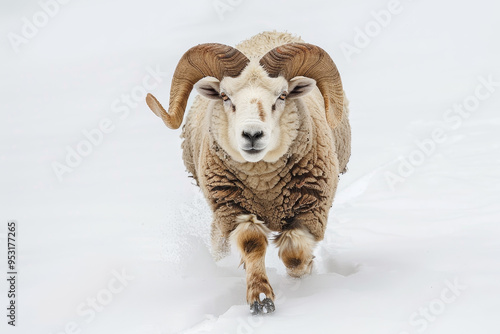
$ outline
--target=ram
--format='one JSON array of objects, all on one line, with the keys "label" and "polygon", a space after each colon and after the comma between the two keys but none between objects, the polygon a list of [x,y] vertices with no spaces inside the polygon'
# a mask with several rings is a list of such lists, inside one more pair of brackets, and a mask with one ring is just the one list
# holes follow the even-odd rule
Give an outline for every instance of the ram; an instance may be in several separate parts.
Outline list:
[{"label": "ram", "polygon": [[345,172],[350,153],[351,132],[348,117],[348,108],[339,73],[330,56],[322,49],[287,33],[265,32],[244,41],[235,48],[220,44],[201,44],[190,49],[182,56],[173,75],[168,113],[150,93],[145,100],[155,114],[160,117],[169,128],[180,128],[189,95],[194,86],[200,95],[195,98],[182,131],[183,160],[187,169],[202,190],[213,211],[211,234],[213,253],[217,259],[227,254],[233,242],[239,250],[246,271],[247,299],[252,313],[268,313],[275,310],[274,302],[275,296],[267,276],[265,266],[265,255],[271,233],[289,275],[299,277],[311,272],[316,244],[323,239],[329,212],[337,187],[339,174]]}]

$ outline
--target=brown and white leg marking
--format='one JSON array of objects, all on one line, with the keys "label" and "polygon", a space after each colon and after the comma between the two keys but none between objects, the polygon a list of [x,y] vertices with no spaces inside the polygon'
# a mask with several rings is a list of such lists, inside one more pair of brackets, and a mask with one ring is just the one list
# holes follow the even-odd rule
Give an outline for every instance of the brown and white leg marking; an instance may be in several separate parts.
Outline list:
[{"label": "brown and white leg marking", "polygon": [[237,217],[237,227],[231,234],[231,240],[237,247],[241,254],[241,260],[245,267],[246,272],[247,294],[247,301],[250,305],[250,309],[253,314],[274,312],[274,302],[275,296],[267,276],[265,268],[265,255],[267,250],[269,229],[265,226],[263,222],[258,220],[254,214],[249,215],[241,215]]},{"label": "brown and white leg marking", "polygon": [[305,227],[301,227],[284,231],[273,240],[279,249],[279,257],[281,258],[287,269],[288,274],[293,277],[300,277],[306,274],[310,274],[312,270],[313,260],[313,252],[316,242],[312,234]]}]

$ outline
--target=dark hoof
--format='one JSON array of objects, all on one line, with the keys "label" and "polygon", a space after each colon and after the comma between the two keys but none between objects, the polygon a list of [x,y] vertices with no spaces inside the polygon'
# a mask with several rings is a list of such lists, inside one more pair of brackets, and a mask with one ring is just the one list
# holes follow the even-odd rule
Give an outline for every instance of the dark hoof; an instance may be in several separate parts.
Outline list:
[{"label": "dark hoof", "polygon": [[271,313],[275,311],[275,306],[273,302],[270,298],[264,298],[260,303],[256,301],[254,303],[250,305],[250,311],[252,315],[265,314]]}]

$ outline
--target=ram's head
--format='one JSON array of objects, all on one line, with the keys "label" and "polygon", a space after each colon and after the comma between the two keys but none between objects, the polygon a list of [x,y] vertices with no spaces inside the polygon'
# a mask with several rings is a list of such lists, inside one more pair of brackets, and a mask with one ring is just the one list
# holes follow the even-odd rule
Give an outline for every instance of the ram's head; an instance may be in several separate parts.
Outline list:
[{"label": "ram's head", "polygon": [[343,106],[343,91],[339,73],[333,61],[325,51],[314,45],[303,43],[286,44],[275,48],[267,53],[257,62],[252,62],[242,53],[236,49],[226,45],[209,43],[196,46],[187,51],[180,60],[173,77],[170,94],[169,111],[165,110],[154,96],[148,94],[146,100],[149,107],[170,128],[176,129],[181,125],[189,94],[194,86],[202,96],[218,101],[219,107],[213,110],[223,110],[222,122],[224,129],[216,128],[217,139],[221,147],[234,159],[241,162],[274,161],[287,151],[291,142],[289,134],[282,131],[294,121],[287,117],[285,112],[287,101],[302,97],[317,86],[323,95],[327,121],[333,129],[342,118]]}]

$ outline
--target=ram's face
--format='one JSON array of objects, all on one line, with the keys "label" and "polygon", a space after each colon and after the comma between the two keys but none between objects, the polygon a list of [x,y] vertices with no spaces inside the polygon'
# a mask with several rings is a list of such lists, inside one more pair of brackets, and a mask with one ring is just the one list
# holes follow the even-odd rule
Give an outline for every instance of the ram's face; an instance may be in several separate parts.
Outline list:
[{"label": "ram's face", "polygon": [[315,80],[303,77],[296,77],[287,82],[283,77],[271,78],[267,76],[250,77],[243,75],[237,78],[225,77],[220,82],[214,78],[204,78],[195,86],[200,94],[211,99],[217,99],[222,105],[223,112],[213,116],[216,120],[216,138],[223,149],[227,152],[237,161],[257,162],[261,160],[273,162],[286,153],[297,133],[299,121],[297,112],[291,112],[286,107],[289,102],[306,94],[315,87]]}]

